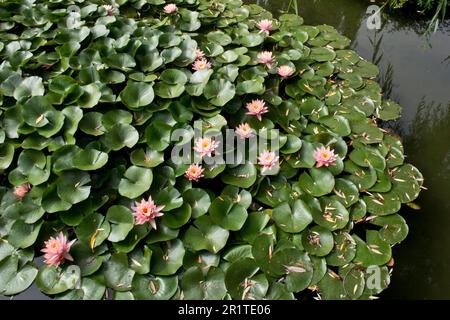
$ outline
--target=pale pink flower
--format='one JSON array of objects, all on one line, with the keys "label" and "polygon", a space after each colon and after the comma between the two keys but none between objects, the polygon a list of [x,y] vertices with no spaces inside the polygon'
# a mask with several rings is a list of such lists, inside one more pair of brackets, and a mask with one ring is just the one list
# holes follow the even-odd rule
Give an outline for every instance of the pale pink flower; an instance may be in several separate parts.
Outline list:
[{"label": "pale pink flower", "polygon": [[290,77],[294,72],[294,69],[291,67],[287,65],[283,65],[277,68],[277,74],[284,78]]},{"label": "pale pink flower", "polygon": [[192,69],[196,71],[202,70],[205,69],[210,69],[211,67],[211,63],[206,60],[208,59],[202,58],[201,59],[197,59],[193,64]]},{"label": "pale pink flower", "polygon": [[26,183],[15,187],[14,194],[17,198],[22,199],[23,199],[26,194],[27,193],[28,193],[31,188],[30,184]]},{"label": "pale pink flower", "polygon": [[44,261],[47,265],[52,266],[58,266],[66,260],[73,261],[72,257],[69,253],[71,247],[76,240],[76,239],[69,242],[66,236],[62,233],[61,231],[57,237],[52,237],[43,243],[45,243],[45,247],[40,251],[44,253]]},{"label": "pale pink flower", "polygon": [[216,141],[209,137],[204,137],[206,138],[198,138],[195,143],[195,145],[193,148],[196,152],[200,153],[201,158],[202,157],[206,155],[210,157],[215,151],[218,147],[220,143]]},{"label": "pale pink flower", "polygon": [[201,50],[197,48],[195,50],[196,55],[196,59],[200,59],[204,58],[204,52]]},{"label": "pale pink flower", "polygon": [[262,119],[262,114],[267,113],[269,108],[265,107],[265,103],[263,100],[257,99],[255,100],[253,100],[245,105],[248,110],[247,115],[251,115],[256,116],[259,121],[263,120]]},{"label": "pale pink flower", "polygon": [[191,181],[197,181],[205,175],[203,175],[204,169],[200,166],[202,165],[195,164],[191,164],[185,173],[185,177]]},{"label": "pale pink flower", "polygon": [[253,130],[248,123],[242,123],[235,129],[235,133],[242,139],[244,139],[252,137],[254,134],[253,135]]},{"label": "pale pink flower", "polygon": [[334,150],[331,150],[330,147],[322,147],[320,148],[315,150],[314,155],[314,157],[317,163],[316,162],[316,167],[318,168],[322,166],[326,166],[327,167],[332,164],[337,160],[337,156],[334,154]]},{"label": "pale pink flower", "polygon": [[114,15],[115,11],[115,8],[111,5],[103,5],[103,7],[106,11],[108,13],[106,14],[110,16]]},{"label": "pale pink flower", "polygon": [[260,32],[264,32],[267,34],[269,34],[273,27],[273,23],[272,20],[266,19],[259,21],[256,25],[260,31]]},{"label": "pale pink flower", "polygon": [[264,64],[269,68],[271,67],[274,62],[275,61],[271,51],[264,51],[257,54],[257,61],[260,63]]},{"label": "pale pink flower", "polygon": [[177,6],[175,4],[171,3],[169,4],[167,4],[163,9],[165,13],[169,14],[173,13],[177,11]]},{"label": "pale pink flower", "polygon": [[156,230],[157,229],[155,219],[157,217],[163,216],[163,212],[159,212],[165,207],[164,205],[156,206],[151,196],[149,196],[148,200],[142,199],[141,202],[136,201],[134,206],[131,207],[133,216],[135,217],[135,224],[140,225],[144,224],[145,222],[149,222],[152,228]]},{"label": "pale pink flower", "polygon": [[262,166],[263,166],[263,170],[271,170],[277,163],[279,158],[280,157],[276,156],[275,152],[270,152],[272,151],[265,150],[259,155],[258,159],[258,163]]}]

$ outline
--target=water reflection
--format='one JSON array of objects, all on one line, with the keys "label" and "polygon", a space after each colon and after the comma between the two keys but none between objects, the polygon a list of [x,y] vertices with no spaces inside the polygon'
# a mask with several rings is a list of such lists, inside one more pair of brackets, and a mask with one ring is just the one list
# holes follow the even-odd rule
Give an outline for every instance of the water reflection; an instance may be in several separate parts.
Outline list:
[{"label": "water reflection", "polygon": [[[396,262],[391,285],[383,294],[383,298],[426,299],[450,299],[450,203],[449,199],[450,177],[450,20],[444,21],[436,32],[427,36],[423,35],[427,28],[427,22],[399,12],[393,14],[383,10],[381,28],[377,30],[369,30],[366,23],[368,16],[365,11],[372,2],[359,0],[298,0],[298,9],[306,24],[314,25],[321,24],[330,24],[352,40],[351,48],[357,51],[364,58],[378,65],[380,72],[378,80],[383,90],[383,95],[401,104],[403,108],[402,118],[398,121],[387,124],[402,136],[408,160],[420,169],[425,177],[425,186],[429,189],[421,193],[417,203],[422,207],[419,212],[404,206],[402,213],[406,218],[410,227],[410,234],[404,242],[393,249]],[[290,0],[257,2],[273,12],[275,16],[288,9]]]}]

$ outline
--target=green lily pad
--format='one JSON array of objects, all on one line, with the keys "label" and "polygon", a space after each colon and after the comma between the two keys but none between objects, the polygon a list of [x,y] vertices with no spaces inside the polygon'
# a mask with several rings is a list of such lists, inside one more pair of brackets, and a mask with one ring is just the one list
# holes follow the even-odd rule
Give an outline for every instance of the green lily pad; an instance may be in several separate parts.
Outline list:
[{"label": "green lily pad", "polygon": [[325,228],[320,226],[315,226],[309,229],[308,229],[302,233],[302,244],[308,253],[321,257],[321,256],[325,256],[330,253],[333,248],[334,244],[333,236],[331,232]]},{"label": "green lily pad", "polygon": [[155,275],[165,276],[175,274],[179,268],[183,265],[183,260],[185,252],[185,249],[182,242],[178,239],[176,239],[163,244],[160,246],[154,245],[150,247],[152,251],[152,256],[151,273]]},{"label": "green lily pad", "polygon": [[111,227],[111,231],[107,239],[112,242],[116,242],[124,240],[133,227],[134,225],[134,218],[131,212],[131,210],[123,206],[116,205],[110,207],[107,212],[106,219],[109,223]]},{"label": "green lily pad", "polygon": [[47,266],[44,266],[40,268],[36,278],[36,284],[39,289],[43,292],[47,294],[56,294],[64,292],[71,289],[74,289],[80,281],[80,273],[79,269],[75,266],[70,266],[62,268],[51,267]]},{"label": "green lily pad", "polygon": [[194,221],[193,225],[188,228],[185,233],[183,237],[183,241],[187,248],[194,251],[207,250],[214,253],[218,252],[225,246],[229,236],[229,232],[225,229],[224,229],[213,223],[211,218],[205,215],[198,218]]},{"label": "green lily pad", "polygon": [[311,210],[305,202],[301,200],[296,200],[291,203],[283,203],[273,209],[272,217],[279,228],[284,231],[292,233],[297,233],[303,230],[311,223],[313,219]]},{"label": "green lily pad", "polygon": [[140,82],[129,82],[119,95],[122,102],[130,109],[134,110],[149,105],[153,101],[154,97],[154,93],[152,85],[146,83]]},{"label": "green lily pad", "polygon": [[300,175],[299,182],[300,187],[306,192],[316,197],[322,196],[329,193],[333,190],[335,183],[334,177],[327,168],[311,168],[308,175],[307,171]]},{"label": "green lily pad", "polygon": [[119,187],[119,192],[121,195],[131,199],[134,199],[138,197],[148,190],[152,184],[153,176],[151,169],[134,166],[130,166],[126,171],[123,178],[120,180]]},{"label": "green lily pad", "polygon": [[404,218],[397,214],[385,216],[380,216],[370,221],[373,224],[382,227],[379,231],[380,238],[388,243],[392,245],[402,242],[406,237],[409,231],[409,229]]},{"label": "green lily pad", "polygon": [[256,170],[255,165],[247,161],[246,163],[233,168],[229,168],[222,173],[221,177],[222,181],[227,184],[232,185],[243,188],[248,188],[255,183],[256,179],[256,174],[257,174]]},{"label": "green lily pad", "polygon": [[219,268],[209,267],[206,272],[197,267],[190,267],[183,275],[181,286],[184,294],[184,298],[188,300],[220,300],[224,298],[227,292],[224,281],[225,277],[223,271]]},{"label": "green lily pad", "polygon": [[222,195],[214,200],[209,208],[210,216],[213,222],[225,229],[235,231],[239,231],[244,224],[248,215],[246,208],[242,205],[235,202],[230,196]]},{"label": "green lily pad", "polygon": [[140,275],[135,275],[133,279],[132,286],[132,291],[133,295],[136,299],[143,300],[168,300],[174,295],[177,290],[178,285],[178,281],[176,276],[163,276],[159,277]]},{"label": "green lily pad", "polygon": [[356,255],[354,259],[355,263],[359,263],[364,266],[367,267],[375,265],[379,265],[380,266],[386,264],[391,258],[391,246],[381,238],[378,232],[374,230],[366,230],[366,243],[362,239],[355,235],[352,237],[356,240],[357,248]]},{"label": "green lily pad", "polygon": [[129,291],[132,287],[132,282],[134,283],[133,279],[135,275],[135,271],[129,268],[127,255],[123,253],[117,253],[112,255],[111,255],[110,259],[104,263],[104,270],[105,282],[108,287],[113,289],[117,291]]}]

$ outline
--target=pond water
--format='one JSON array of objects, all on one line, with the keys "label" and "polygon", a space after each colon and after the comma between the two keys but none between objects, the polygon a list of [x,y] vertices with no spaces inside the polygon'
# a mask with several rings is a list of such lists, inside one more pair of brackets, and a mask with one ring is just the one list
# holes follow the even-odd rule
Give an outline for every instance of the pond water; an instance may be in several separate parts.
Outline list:
[{"label": "pond water", "polygon": [[[379,81],[386,96],[403,106],[402,118],[392,125],[395,130],[403,139],[408,160],[420,169],[425,178],[425,186],[429,189],[423,191],[415,202],[421,206],[421,210],[415,211],[405,206],[401,213],[407,220],[411,232],[406,240],[394,248],[395,265],[390,287],[382,294],[382,298],[395,299],[450,299],[450,19],[442,23],[436,32],[428,37],[423,36],[428,22],[419,20],[413,15],[402,12],[388,13],[383,8],[381,16],[381,28],[373,31],[367,27],[367,20],[370,15],[366,13],[372,2],[364,0],[297,0],[298,12],[309,25],[327,24],[333,26],[343,34],[352,40],[351,48],[358,52],[364,58],[377,64],[380,69]],[[249,2],[256,3],[268,9],[276,16],[288,9],[290,0],[262,0]]]},{"label": "pond water", "polygon": [[[328,24],[333,26],[353,41],[351,47],[367,60],[377,63],[381,71],[379,79],[386,96],[401,104],[403,108],[402,118],[393,124],[397,133],[403,137],[408,160],[420,169],[425,177],[425,186],[429,189],[423,192],[416,202],[422,207],[418,212],[404,206],[402,214],[407,220],[410,228],[410,234],[404,242],[394,248],[394,255],[396,263],[390,287],[381,296],[385,299],[450,299],[450,20],[446,21],[428,39],[422,35],[427,25],[426,21],[420,21],[410,15],[382,13],[382,24],[380,30],[369,30],[366,23],[369,16],[366,12],[371,2],[364,0],[298,0],[299,14],[305,19],[305,23],[311,25]],[[277,15],[288,9],[290,0],[265,0],[261,1],[247,1],[260,4]],[[13,298],[15,299],[46,299],[33,285],[29,290]]]}]

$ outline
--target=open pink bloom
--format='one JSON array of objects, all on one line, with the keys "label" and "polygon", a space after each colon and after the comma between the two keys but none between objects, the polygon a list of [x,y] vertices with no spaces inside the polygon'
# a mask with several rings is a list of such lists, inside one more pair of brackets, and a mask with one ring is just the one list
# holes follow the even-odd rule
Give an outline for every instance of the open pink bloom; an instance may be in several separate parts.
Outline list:
[{"label": "open pink bloom", "polygon": [[191,181],[197,181],[204,176],[203,174],[204,170],[200,165],[196,164],[191,164],[185,173],[186,178],[190,180]]},{"label": "open pink bloom", "polygon": [[195,48],[196,58],[196,59],[200,59],[204,58],[204,52],[201,50],[197,48],[196,50]]},{"label": "open pink bloom", "polygon": [[275,60],[273,56],[271,51],[264,51],[257,54],[257,61],[260,63],[266,64],[266,66],[270,68],[274,62]]},{"label": "open pink bloom", "polygon": [[196,152],[200,153],[201,158],[202,157],[206,155],[210,157],[215,151],[218,147],[220,143],[216,141],[209,137],[204,137],[206,138],[198,138],[195,143],[195,145],[193,148]]},{"label": "open pink bloom", "polygon": [[21,199],[28,193],[31,188],[29,184],[27,183],[15,187],[14,194],[17,198]]},{"label": "open pink bloom", "polygon": [[262,119],[262,114],[267,113],[269,108],[265,107],[265,103],[263,100],[257,99],[255,100],[253,100],[245,105],[248,110],[247,115],[252,115],[257,117],[260,122]]},{"label": "open pink bloom", "polygon": [[177,6],[175,4],[171,3],[172,4],[167,4],[163,9],[165,13],[169,14],[173,13],[177,11]]},{"label": "open pink bloom", "polygon": [[324,148],[326,147],[322,147],[320,148],[315,150],[314,155],[316,162],[316,167],[318,168],[322,166],[326,166],[327,167],[332,164],[337,160],[337,156],[334,154],[334,150],[330,150],[330,147]]},{"label": "open pink bloom", "polygon": [[115,11],[115,8],[111,5],[103,5],[103,7],[106,11],[109,16],[110,16],[114,15]]},{"label": "open pink bloom", "polygon": [[210,69],[211,67],[211,63],[206,60],[208,59],[202,58],[201,59],[197,59],[193,64],[192,69],[196,71],[202,70],[205,69]]},{"label": "open pink bloom", "polygon": [[40,251],[44,253],[44,261],[47,265],[52,266],[58,266],[66,260],[73,261],[72,257],[69,253],[71,247],[76,240],[76,239],[69,242],[66,236],[62,233],[61,231],[57,237],[52,237],[43,243],[45,243],[45,247]]},{"label": "open pink bloom", "polygon": [[262,167],[263,165],[263,170],[269,170],[273,168],[277,163],[279,158],[280,157],[276,156],[275,152],[270,152],[272,151],[265,150],[259,155],[258,160],[259,163]]},{"label": "open pink bloom", "polygon": [[155,219],[157,217],[163,216],[163,212],[159,212],[165,207],[164,205],[156,206],[151,196],[149,196],[148,200],[142,199],[140,203],[136,201],[134,206],[131,207],[133,215],[135,218],[135,224],[140,225],[144,224],[145,222],[149,222],[152,228],[156,230],[157,229]]},{"label": "open pink bloom", "polygon": [[273,25],[273,24],[272,20],[266,19],[259,21],[256,25],[261,31],[259,32],[264,32],[267,34],[269,34],[272,29]]},{"label": "open pink bloom", "polygon": [[248,123],[242,123],[235,129],[235,133],[242,139],[244,139],[252,137],[254,134],[253,135],[253,130]]},{"label": "open pink bloom", "polygon": [[277,71],[278,75],[279,75],[284,78],[290,77],[294,72],[294,69],[291,67],[287,65],[283,65],[279,67],[278,67]]}]

